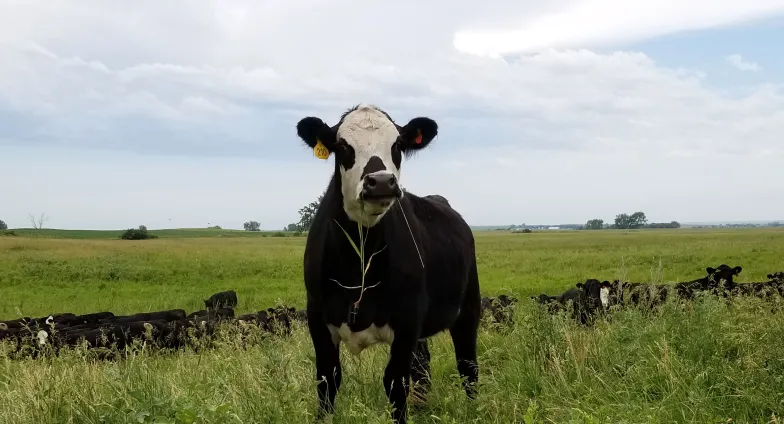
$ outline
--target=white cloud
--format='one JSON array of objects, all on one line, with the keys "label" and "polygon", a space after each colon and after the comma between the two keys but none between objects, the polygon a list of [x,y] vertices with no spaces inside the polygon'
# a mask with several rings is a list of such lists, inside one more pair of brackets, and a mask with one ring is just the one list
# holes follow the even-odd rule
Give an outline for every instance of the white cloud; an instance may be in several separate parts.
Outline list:
[{"label": "white cloud", "polygon": [[762,68],[758,63],[750,61],[745,61],[740,54],[733,54],[725,57],[725,59],[733,66],[738,69],[742,71],[750,71],[754,72],[758,71]]},{"label": "white cloud", "polygon": [[[767,0],[752,4],[720,4],[701,18],[673,3],[667,14],[641,6],[642,14],[605,0],[606,12],[583,20],[596,1],[508,2],[435,1],[421,4],[406,0],[394,7],[349,0],[230,1],[197,3],[140,1],[129,3],[0,0],[0,9],[15,11],[0,15],[0,143],[17,149],[16,166],[0,171],[0,177],[17,181],[13,194],[3,193],[0,202],[22,217],[42,207],[63,226],[100,222],[107,226],[120,225],[97,214],[117,201],[105,189],[73,175],[77,169],[90,169],[90,175],[112,176],[112,184],[135,196],[153,196],[156,207],[136,206],[121,213],[142,218],[152,229],[159,210],[187,215],[186,208],[199,210],[195,220],[248,220],[252,210],[262,211],[273,229],[293,220],[297,206],[321,193],[328,173],[295,136],[294,126],[301,117],[316,113],[333,124],[345,108],[360,102],[373,102],[385,108],[399,121],[426,114],[438,120],[441,134],[432,147],[410,162],[403,177],[408,188],[443,193],[475,223],[580,221],[603,212],[603,217],[641,205],[660,212],[649,219],[682,219],[687,210],[698,219],[746,218],[756,198],[748,198],[745,206],[707,204],[717,191],[762,186],[768,207],[784,205],[783,192],[760,182],[784,179],[779,165],[784,150],[779,136],[784,130],[784,87],[771,83],[755,87],[715,88],[705,82],[712,69],[667,69],[642,52],[624,51],[601,54],[580,47],[588,44],[738,22],[778,10],[779,3]],[[499,52],[532,49],[535,53],[502,60],[455,51],[452,42],[456,30],[500,25],[512,27],[520,22],[528,33],[502,49],[490,42],[477,46]],[[39,179],[61,181],[48,191],[34,190],[38,184],[21,177],[41,156],[22,152],[32,142],[83,157],[83,149],[103,148],[144,154],[125,166],[123,160],[79,159],[79,166],[38,166]],[[190,199],[201,187],[211,187],[224,202],[246,205],[236,213],[214,201]],[[85,188],[69,200],[57,190],[77,186]],[[510,197],[509,190],[529,193],[521,198]],[[542,21],[562,30],[549,34]],[[190,156],[192,162],[164,155]],[[244,181],[226,190],[235,177]]]},{"label": "white cloud", "polygon": [[784,12],[784,0],[758,0],[745,2],[729,0],[670,0],[648,1],[602,0],[577,0],[569,2],[562,2],[551,13],[535,14],[499,30],[497,25],[485,25],[483,29],[464,29],[456,33],[453,41],[456,48],[467,53],[497,57],[502,54],[540,51],[552,48],[584,48],[625,43],[685,30],[697,30],[744,22]]}]

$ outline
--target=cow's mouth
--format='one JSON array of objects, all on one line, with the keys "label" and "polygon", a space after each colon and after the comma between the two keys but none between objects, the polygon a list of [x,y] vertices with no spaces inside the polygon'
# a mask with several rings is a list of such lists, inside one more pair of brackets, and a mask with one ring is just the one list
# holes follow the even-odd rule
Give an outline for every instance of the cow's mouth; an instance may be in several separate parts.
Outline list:
[{"label": "cow's mouth", "polygon": [[391,196],[380,196],[372,197],[368,196],[364,196],[361,200],[363,204],[365,213],[371,216],[379,216],[381,215],[392,206],[393,202],[397,199],[397,197]]}]

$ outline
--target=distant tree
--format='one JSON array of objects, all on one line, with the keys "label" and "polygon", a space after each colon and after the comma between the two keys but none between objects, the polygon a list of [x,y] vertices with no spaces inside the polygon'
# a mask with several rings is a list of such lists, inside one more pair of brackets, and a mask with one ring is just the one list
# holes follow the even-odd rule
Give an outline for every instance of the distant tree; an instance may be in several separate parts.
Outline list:
[{"label": "distant tree", "polygon": [[7,224],[2,220],[0,220],[0,230],[7,230],[8,228]]},{"label": "distant tree", "polygon": [[628,229],[630,224],[630,217],[627,213],[624,213],[616,215],[614,222],[613,228],[620,229]]},{"label": "distant tree", "polygon": [[298,212],[300,216],[300,220],[297,224],[299,231],[308,231],[311,226],[316,213],[325,194],[326,189],[316,200],[301,208]]},{"label": "distant tree", "polygon": [[44,224],[48,219],[44,213],[40,213],[42,214],[37,218],[32,215],[33,214],[28,214],[31,223],[34,229],[42,229]]},{"label": "distant tree", "polygon": [[640,228],[646,225],[647,224],[647,220],[646,215],[642,212],[635,212],[629,217],[630,219],[631,228]]},{"label": "distant tree", "polygon": [[296,232],[299,231],[299,227],[298,224],[294,223],[291,223],[284,227],[284,231],[292,232]]},{"label": "distant tree", "polygon": [[645,228],[655,229],[670,228],[680,228],[680,224],[676,221],[671,221],[673,222],[665,223],[651,223],[646,225]]},{"label": "distant tree", "polygon": [[244,229],[247,231],[260,231],[260,223],[256,221],[248,221],[243,224]]},{"label": "distant tree", "polygon": [[603,229],[604,227],[604,221],[601,219],[592,219],[588,221],[587,221],[584,227],[585,229],[590,230],[596,230]]},{"label": "distant tree", "polygon": [[222,227],[218,225],[214,225],[216,226],[211,226],[207,228],[209,229],[218,230],[222,230]]},{"label": "distant tree", "polygon": [[148,233],[147,226],[141,225],[137,228],[132,228],[128,229],[119,237],[124,240],[137,240],[156,239],[159,237]]},{"label": "distant tree", "polygon": [[644,227],[647,223],[647,218],[643,212],[636,212],[630,215],[625,213],[616,215],[614,224],[612,228],[621,229],[636,229]]}]

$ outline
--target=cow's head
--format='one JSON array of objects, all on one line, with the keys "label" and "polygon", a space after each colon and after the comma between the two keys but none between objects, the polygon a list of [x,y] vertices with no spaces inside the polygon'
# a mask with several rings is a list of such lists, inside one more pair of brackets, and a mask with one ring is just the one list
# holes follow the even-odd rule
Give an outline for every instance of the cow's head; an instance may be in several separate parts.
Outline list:
[{"label": "cow's head", "polygon": [[341,179],[344,210],[350,219],[368,227],[375,225],[403,193],[399,184],[402,155],[408,156],[428,145],[437,134],[438,127],[435,121],[426,117],[413,118],[403,127],[399,126],[382,110],[373,105],[361,104],[347,111],[336,125],[331,127],[317,117],[306,117],[299,121],[297,128],[298,135],[310,148],[316,148],[320,144],[334,155]]},{"label": "cow's head", "polygon": [[717,268],[707,267],[706,270],[708,274],[709,280],[713,281],[717,285],[721,287],[730,286],[734,284],[733,277],[739,275],[742,270],[742,266],[731,267],[725,264],[720,264]]}]

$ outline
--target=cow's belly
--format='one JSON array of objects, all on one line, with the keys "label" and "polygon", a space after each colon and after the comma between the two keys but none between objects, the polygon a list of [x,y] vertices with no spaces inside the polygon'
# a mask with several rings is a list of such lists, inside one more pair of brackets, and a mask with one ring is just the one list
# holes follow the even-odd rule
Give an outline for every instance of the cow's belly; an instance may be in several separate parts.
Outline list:
[{"label": "cow's belly", "polygon": [[333,343],[337,346],[341,342],[345,343],[347,347],[352,354],[357,355],[363,350],[372,345],[379,343],[391,344],[394,339],[394,332],[387,324],[377,328],[376,324],[372,324],[367,328],[361,331],[353,332],[346,323],[342,323],[340,327],[329,324],[328,327],[331,334]]}]

